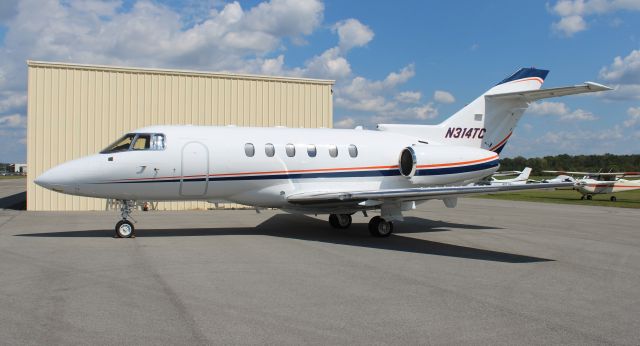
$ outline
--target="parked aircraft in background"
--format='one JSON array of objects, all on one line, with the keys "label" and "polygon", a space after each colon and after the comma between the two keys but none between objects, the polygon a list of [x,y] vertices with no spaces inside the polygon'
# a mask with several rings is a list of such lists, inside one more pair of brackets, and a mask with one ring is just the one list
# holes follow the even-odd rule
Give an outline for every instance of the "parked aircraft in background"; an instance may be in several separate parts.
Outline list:
[{"label": "parked aircraft in background", "polygon": [[389,236],[393,230],[393,221],[403,220],[402,213],[427,200],[441,199],[447,207],[456,207],[457,197],[474,194],[565,186],[569,183],[492,186],[466,186],[492,174],[500,167],[498,154],[504,148],[517,123],[530,102],[545,98],[608,90],[605,86],[589,82],[575,86],[538,90],[549,71],[525,67],[503,80],[439,125],[402,125],[380,124],[377,130],[258,128],[182,126],[152,126],[128,133],[98,154],[71,161],[48,170],[35,180],[36,184],[60,193],[122,200],[121,217],[115,228],[118,237],[132,237],[135,226],[128,220],[133,200],[190,200],[227,201],[260,207],[279,208],[290,212],[309,214],[329,214],[329,223],[336,228],[348,228],[352,221],[351,215],[357,212],[380,211],[381,215],[373,217],[369,223],[369,230],[373,236]]},{"label": "parked aircraft in background", "polygon": [[[581,199],[591,200],[593,194],[609,194],[640,189],[640,180],[628,180],[623,177],[640,177],[640,172],[609,172],[605,173],[601,172],[596,173],[590,172],[576,172],[554,171],[543,171],[543,172],[563,174],[563,176],[570,175],[582,175],[583,177],[575,180],[576,183],[574,189],[581,194]],[[616,201],[616,197],[612,195],[610,198],[611,202]]]},{"label": "parked aircraft in background", "polygon": [[[503,185],[522,185],[528,183],[530,174],[532,170],[530,167],[525,167],[524,171],[499,172],[494,173],[490,178],[474,183],[477,185],[490,185],[494,186]],[[496,177],[516,175],[517,174],[519,175],[515,178],[509,179],[497,179]]]}]

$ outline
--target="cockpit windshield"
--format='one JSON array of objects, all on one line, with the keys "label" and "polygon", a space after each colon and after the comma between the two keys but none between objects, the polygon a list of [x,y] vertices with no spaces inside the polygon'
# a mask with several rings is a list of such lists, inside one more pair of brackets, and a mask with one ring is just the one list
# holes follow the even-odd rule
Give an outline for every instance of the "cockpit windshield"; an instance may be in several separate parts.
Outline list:
[{"label": "cockpit windshield", "polygon": [[165,150],[165,136],[162,134],[136,133],[131,133],[124,136],[99,153],[103,154],[121,152],[132,150]]}]

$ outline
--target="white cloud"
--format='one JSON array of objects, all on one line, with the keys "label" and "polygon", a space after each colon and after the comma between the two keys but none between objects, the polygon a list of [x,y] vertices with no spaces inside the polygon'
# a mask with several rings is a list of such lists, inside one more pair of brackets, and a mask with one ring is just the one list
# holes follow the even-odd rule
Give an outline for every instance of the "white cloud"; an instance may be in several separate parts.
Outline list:
[{"label": "white cloud", "polygon": [[575,33],[586,30],[587,26],[586,23],[582,17],[577,15],[570,16],[561,18],[558,22],[552,24],[552,28],[556,31],[567,37],[573,36]]},{"label": "white cloud", "polygon": [[[629,136],[625,134],[620,126],[612,126],[614,127],[597,130],[591,130],[575,129],[556,131],[549,131],[528,141],[517,146],[511,147],[516,152],[509,154],[524,155],[528,156],[533,155],[556,155],[561,153],[576,154],[602,154],[608,152],[621,152],[620,145],[629,141]],[[632,152],[634,148],[627,148],[626,152]],[[535,148],[535,152],[531,151],[531,148]],[[599,145],[592,145],[597,142]]]},{"label": "white cloud", "polygon": [[16,0],[3,0],[1,1],[0,2],[0,23],[1,23],[15,15],[18,1]]},{"label": "white cloud", "polygon": [[624,126],[629,127],[636,126],[634,125],[640,124],[640,107],[631,107],[627,110],[628,118],[625,122],[624,120]]},{"label": "white cloud", "polygon": [[569,109],[564,103],[560,102],[550,102],[545,101],[541,102],[537,102],[531,103],[527,111],[534,114],[541,115],[559,115],[557,116],[563,115],[569,113]]},{"label": "white cloud", "polygon": [[395,97],[396,100],[403,103],[418,103],[420,100],[422,96],[421,92],[417,91],[405,91],[397,94]]},{"label": "white cloud", "polygon": [[26,123],[25,118],[19,114],[11,114],[13,115],[1,116],[0,117],[0,128],[15,128],[24,127]]},{"label": "white cloud", "polygon": [[434,93],[434,100],[437,102],[449,104],[455,102],[455,100],[454,96],[450,93],[446,91],[436,90]]},{"label": "white cloud", "polygon": [[334,127],[337,128],[354,128],[355,124],[355,120],[353,118],[349,117],[346,118],[341,120],[334,123]]},{"label": "white cloud", "polygon": [[18,92],[6,91],[4,92],[0,92],[0,113],[4,113],[10,111],[14,111],[19,108],[23,108],[26,104],[27,100],[26,94],[23,92]]},{"label": "white cloud", "polygon": [[312,76],[318,78],[340,79],[348,77],[351,73],[351,68],[347,59],[339,53],[342,52],[336,47],[327,50],[320,55],[314,57],[307,62],[305,68],[294,70],[293,74]]},{"label": "white cloud", "polygon": [[616,82],[623,84],[640,84],[640,50],[633,50],[630,54],[623,58],[620,56],[615,57],[613,62],[609,67],[604,67],[600,70],[599,77],[607,81]]},{"label": "white cloud", "polygon": [[371,41],[374,36],[374,32],[367,26],[355,19],[351,18],[340,22],[334,25],[333,30],[337,31],[339,38],[339,46],[342,51],[345,52],[355,47],[360,47],[365,45]]},{"label": "white cloud", "polygon": [[632,50],[627,56],[623,57],[619,56],[615,57],[610,65],[602,67],[599,73],[599,77],[606,81],[616,83],[612,85],[615,89],[613,91],[602,93],[598,93],[598,97],[610,100],[640,100],[640,50]]},{"label": "white cloud", "polygon": [[551,12],[561,17],[559,21],[552,24],[552,29],[562,35],[568,37],[572,36],[576,33],[587,29],[587,24],[584,18],[588,16],[605,14],[620,11],[640,11],[640,1],[634,0],[561,0],[549,8]]},{"label": "white cloud", "polygon": [[631,84],[627,85],[617,84],[609,85],[614,88],[614,90],[601,93],[597,93],[596,96],[604,99],[616,101],[620,100],[624,101],[629,100],[640,100],[640,84]]},{"label": "white cloud", "polygon": [[[13,132],[11,143],[18,143],[17,138],[24,138],[24,119],[14,115],[26,113],[26,59],[113,65],[172,68],[336,79],[334,99],[339,114],[341,108],[356,111],[351,119],[364,116],[368,119],[384,114],[399,119],[427,119],[437,115],[437,108],[431,103],[421,102],[421,92],[396,90],[415,75],[415,66],[411,64],[389,74],[382,80],[371,80],[355,74],[347,56],[351,50],[365,46],[375,37],[373,30],[356,19],[350,18],[332,25],[323,23],[324,5],[320,0],[268,0],[245,8],[237,1],[225,3],[212,1],[197,3],[198,12],[172,3],[147,0],[135,0],[125,6],[123,0],[21,0],[0,2],[0,21],[7,30],[3,44],[0,48],[0,112],[4,131]],[[304,44],[304,38],[327,27],[338,37],[335,45],[309,58],[300,66],[287,66],[286,51],[288,44]],[[0,155],[7,157],[5,144],[10,136],[3,136],[0,142]],[[340,124],[349,126],[349,119],[343,119]]]},{"label": "white cloud", "polygon": [[552,102],[544,101],[542,102],[535,102],[531,104],[528,109],[528,112],[539,115],[544,115],[557,116],[560,121],[592,121],[598,118],[590,112],[580,109],[572,111],[563,102]]},{"label": "white cloud", "polygon": [[597,117],[590,112],[580,109],[579,109],[574,110],[574,111],[564,115],[560,116],[560,120],[563,121],[593,121],[598,119]]}]

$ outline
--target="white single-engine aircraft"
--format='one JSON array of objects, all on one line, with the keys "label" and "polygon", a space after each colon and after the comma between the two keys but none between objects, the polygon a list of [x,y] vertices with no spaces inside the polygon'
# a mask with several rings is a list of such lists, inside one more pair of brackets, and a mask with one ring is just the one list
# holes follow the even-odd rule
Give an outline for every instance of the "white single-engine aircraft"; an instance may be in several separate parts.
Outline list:
[{"label": "white single-engine aircraft", "polygon": [[[490,185],[494,186],[505,185],[523,185],[529,183],[529,177],[533,168],[527,167],[522,171],[518,171],[496,172],[491,176],[475,183],[475,185]],[[509,179],[497,179],[496,177],[510,176],[518,174],[517,177]]]},{"label": "white single-engine aircraft", "polygon": [[329,223],[336,228],[350,227],[352,213],[378,210],[382,213],[369,221],[371,235],[385,237],[393,232],[393,221],[402,220],[402,212],[415,208],[416,204],[431,199],[441,199],[447,207],[455,207],[458,196],[569,185],[567,183],[502,186],[465,186],[493,174],[499,167],[499,155],[530,102],[545,98],[608,90],[606,86],[589,82],[574,86],[539,90],[549,71],[524,67],[503,80],[439,125],[402,125],[380,124],[377,130],[258,128],[188,126],[156,126],[143,128],[127,134],[99,153],[62,164],[45,172],[34,181],[37,185],[66,194],[122,200],[121,217],[115,228],[117,237],[132,237],[135,228],[128,219],[135,201],[188,200],[228,201],[252,206],[278,208],[291,212],[307,214],[330,214]]},{"label": "white single-engine aircraft", "polygon": [[[555,173],[566,175],[582,175],[583,177],[575,180],[575,185],[574,190],[578,191],[581,195],[581,199],[592,200],[592,195],[597,194],[611,194],[620,192],[631,191],[640,189],[640,180],[632,180],[624,179],[625,177],[636,178],[640,177],[640,172],[600,172],[596,173],[592,172],[577,172],[555,171],[544,171],[542,172]],[[618,199],[612,194],[610,201],[614,202]]]}]

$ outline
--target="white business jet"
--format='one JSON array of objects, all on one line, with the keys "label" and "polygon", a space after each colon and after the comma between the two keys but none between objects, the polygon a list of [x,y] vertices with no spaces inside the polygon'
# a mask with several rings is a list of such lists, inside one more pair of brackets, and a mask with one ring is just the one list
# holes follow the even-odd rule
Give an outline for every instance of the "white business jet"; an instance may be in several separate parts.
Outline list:
[{"label": "white business jet", "polygon": [[417,204],[430,199],[441,199],[447,207],[455,207],[459,196],[538,188],[549,188],[551,184],[537,184],[502,186],[465,186],[493,174],[499,167],[499,155],[530,102],[544,98],[607,90],[611,88],[591,82],[576,86],[539,90],[549,71],[524,67],[508,77],[439,125],[402,125],[380,124],[376,130],[260,128],[185,126],[156,126],[143,128],[126,134],[100,153],[61,164],[45,172],[35,180],[36,184],[60,193],[121,200],[121,218],[115,228],[117,237],[132,237],[135,226],[128,220],[135,201],[188,200],[227,201],[259,207],[279,208],[289,212],[308,214],[329,214],[329,223],[336,228],[350,227],[352,213],[378,210],[381,214],[370,219],[369,228],[372,235],[382,237],[391,235],[394,222],[402,220],[402,213],[415,208]]}]

